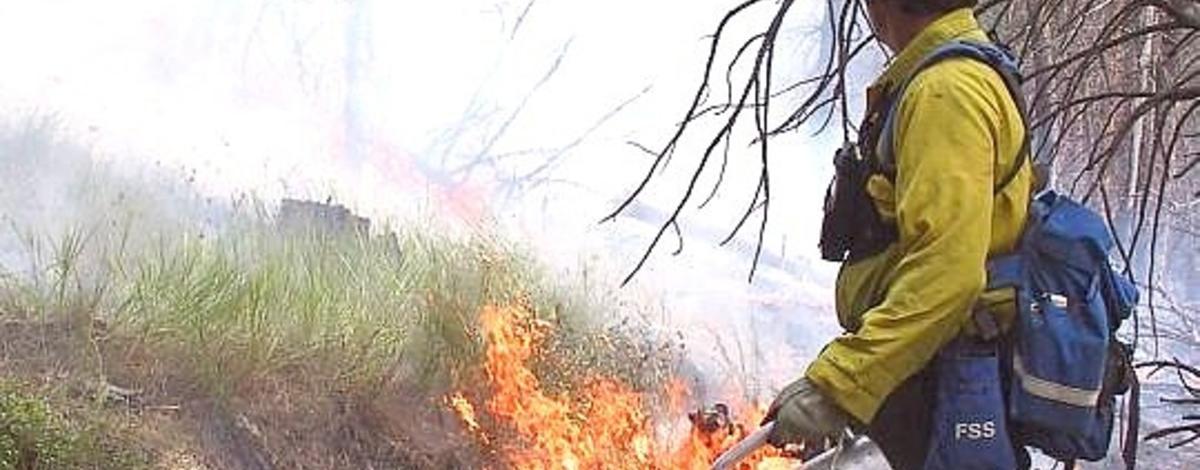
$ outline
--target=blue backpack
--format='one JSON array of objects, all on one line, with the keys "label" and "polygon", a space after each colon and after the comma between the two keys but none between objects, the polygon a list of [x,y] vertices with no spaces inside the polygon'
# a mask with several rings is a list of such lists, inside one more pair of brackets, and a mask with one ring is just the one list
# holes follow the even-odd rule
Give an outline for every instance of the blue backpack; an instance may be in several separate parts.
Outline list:
[{"label": "blue backpack", "polygon": [[[934,428],[927,469],[1007,469],[1016,467],[1016,457],[1024,447],[1033,447],[1060,461],[1099,460],[1107,455],[1113,431],[1116,397],[1132,390],[1124,456],[1127,466],[1133,468],[1136,452],[1138,384],[1131,365],[1132,349],[1118,341],[1114,333],[1131,314],[1139,296],[1134,284],[1112,269],[1108,259],[1114,243],[1103,218],[1092,210],[1051,190],[1034,196],[1018,248],[1011,254],[991,259],[987,265],[988,289],[1014,289],[1017,315],[1011,330],[997,339],[985,341],[961,338],[951,343],[937,357],[939,399],[934,411]],[[946,43],[924,58],[909,78],[939,61],[966,57],[989,65],[1002,76],[1027,126],[1027,108],[1021,88],[1017,60],[1006,50],[994,44],[959,40]],[[892,122],[899,99],[893,100],[876,150],[885,169],[892,165]],[[1006,187],[1029,160],[1029,128],[1015,168],[997,185],[996,193]],[[902,96],[906,82],[895,96]]]},{"label": "blue backpack", "polygon": [[1127,465],[1133,467],[1136,447],[1138,385],[1131,365],[1132,349],[1115,338],[1115,331],[1130,317],[1139,297],[1135,285],[1110,267],[1109,254],[1115,244],[1100,214],[1064,196],[1049,191],[1037,196],[1031,205],[1029,219],[1018,250],[1011,255],[991,260],[988,267],[989,288],[1014,288],[1018,310],[1016,321],[1007,339],[1009,367],[1008,417],[1016,443],[1037,448],[1058,460],[1099,460],[1107,456],[1113,428],[1116,397],[1132,389],[1125,455]]}]

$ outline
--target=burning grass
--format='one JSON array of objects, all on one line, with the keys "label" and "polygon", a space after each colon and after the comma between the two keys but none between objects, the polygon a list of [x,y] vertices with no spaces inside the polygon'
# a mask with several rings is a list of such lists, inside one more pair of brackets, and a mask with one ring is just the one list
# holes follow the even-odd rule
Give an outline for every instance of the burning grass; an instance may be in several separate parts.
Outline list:
[{"label": "burning grass", "polygon": [[[692,423],[681,432],[671,422],[687,416],[688,391],[682,380],[674,380],[658,391],[640,391],[612,376],[594,375],[580,377],[575,387],[555,393],[547,390],[531,368],[547,335],[552,334],[552,325],[538,321],[530,311],[521,307],[487,306],[480,315],[480,328],[486,344],[484,371],[487,387],[483,390],[464,390],[453,395],[447,401],[484,446],[494,451],[506,466],[516,469],[707,469],[720,453],[739,441],[762,415],[760,407],[741,406],[742,422],[730,422],[727,411],[710,425],[702,412],[692,414]],[[743,463],[744,469],[789,469],[797,463],[768,448]],[[466,394],[483,395],[485,421]],[[656,402],[659,406],[656,420],[652,411]]]},{"label": "burning grass", "polygon": [[[9,323],[26,325],[20,339],[29,345],[4,371],[45,376],[68,362],[76,381],[119,384],[147,392],[146,400],[159,403],[224,403],[190,417],[215,422],[198,428],[227,429],[244,461],[287,463],[298,468],[337,468],[363,462],[346,455],[322,461],[320,447],[303,451],[296,443],[262,434],[304,432],[335,436],[361,427],[365,415],[384,416],[383,421],[351,434],[394,439],[407,427],[470,445],[470,439],[444,432],[424,415],[419,423],[397,424],[414,418],[405,408],[424,406],[419,399],[377,410],[389,394],[417,393],[436,398],[452,383],[464,388],[447,400],[482,453],[479,461],[514,468],[706,468],[719,452],[740,439],[756,417],[752,406],[738,411],[744,422],[705,430],[672,422],[686,417],[692,402],[682,381],[672,377],[677,351],[625,323],[599,329],[594,311],[576,310],[590,300],[559,296],[518,267],[515,260],[487,243],[441,246],[416,232],[387,243],[375,240],[272,235],[264,229],[253,237],[181,240],[172,250],[124,260],[122,270],[111,273],[102,289],[89,288],[61,251],[50,265],[58,267],[50,289],[10,285],[8,303],[0,313]],[[333,444],[348,455],[379,443]],[[296,429],[288,420],[315,420],[335,425]],[[61,325],[62,338],[45,342],[46,325]],[[371,453],[411,453],[412,441]],[[787,468],[762,455],[753,468]],[[439,460],[391,459],[421,468]],[[13,367],[22,359],[42,365],[34,368]],[[347,404],[358,412],[333,412]],[[519,307],[499,308],[517,298]],[[542,286],[538,296],[527,293]]]},{"label": "burning grass", "polygon": [[[412,230],[385,237],[278,232],[266,219],[224,236],[164,238],[150,250],[127,252],[119,257],[101,257],[89,250],[101,245],[95,238],[70,233],[42,258],[30,257],[39,264],[37,283],[15,275],[7,277],[0,317],[7,323],[5,342],[20,342],[30,347],[6,351],[1,369],[5,375],[64,378],[63,382],[113,383],[139,392],[138,401],[183,408],[182,419],[206,421],[187,430],[229,435],[220,442],[199,442],[200,446],[232,445],[242,461],[273,463],[294,468],[343,468],[360,464],[409,467],[474,465],[478,458],[411,457],[444,445],[433,440],[459,443],[453,454],[474,446],[452,419],[440,420],[435,413],[412,413],[438,401],[454,378],[468,375],[483,363],[485,348],[478,335],[483,307],[519,298],[532,309],[554,313],[543,320],[561,326],[553,344],[561,350],[581,351],[560,367],[541,366],[547,383],[571,383],[593,363],[621,363],[604,369],[623,382],[654,386],[663,374],[652,370],[669,362],[646,342],[626,336],[627,328],[597,328],[594,298],[567,291],[545,279],[536,265],[494,241],[482,239],[451,240]],[[280,434],[332,441],[297,443]],[[214,460],[216,468],[239,468],[237,461]],[[382,458],[365,461],[353,455],[365,452]]]},{"label": "burning grass", "polygon": [[[0,179],[37,183],[20,191],[5,186],[0,192],[5,231],[0,238],[0,373],[3,377],[39,383],[39,390],[72,397],[75,405],[134,419],[141,444],[161,468],[239,468],[703,468],[754,424],[754,406],[736,410],[742,422],[699,428],[685,421],[690,407],[698,405],[680,377],[681,347],[660,337],[611,292],[587,290],[549,274],[521,250],[486,234],[447,236],[425,224],[375,234],[286,227],[265,207],[244,198],[225,205],[200,198],[186,178],[177,184],[143,181],[93,161],[88,152],[56,137],[49,127],[0,130],[0,150],[8,151]],[[765,455],[755,468],[768,468]]]}]

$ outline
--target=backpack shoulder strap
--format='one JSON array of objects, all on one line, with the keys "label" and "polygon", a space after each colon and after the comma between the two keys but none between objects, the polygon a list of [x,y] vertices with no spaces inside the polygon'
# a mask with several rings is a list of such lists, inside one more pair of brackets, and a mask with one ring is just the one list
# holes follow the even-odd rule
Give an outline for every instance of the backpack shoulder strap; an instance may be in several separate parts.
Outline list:
[{"label": "backpack shoulder strap", "polygon": [[893,153],[895,116],[907,88],[919,73],[936,64],[952,58],[968,58],[982,62],[990,66],[1000,75],[1016,106],[1025,130],[1024,138],[1015,163],[1011,169],[996,186],[994,194],[1000,193],[1017,177],[1020,171],[1030,159],[1030,144],[1031,140],[1026,99],[1021,87],[1022,80],[1017,60],[1011,52],[1001,46],[991,43],[962,40],[953,40],[939,47],[922,59],[901,85],[893,91],[891,103],[883,124],[875,153],[879,159],[878,163],[886,177],[894,181],[896,169],[895,158]]}]

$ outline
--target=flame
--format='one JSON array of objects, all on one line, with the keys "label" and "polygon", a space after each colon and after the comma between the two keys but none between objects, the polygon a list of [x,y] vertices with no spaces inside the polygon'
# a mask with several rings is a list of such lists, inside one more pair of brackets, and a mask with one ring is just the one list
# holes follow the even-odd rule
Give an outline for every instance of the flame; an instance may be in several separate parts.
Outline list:
[{"label": "flame", "polygon": [[[652,397],[643,395],[621,381],[607,377],[593,377],[572,392],[547,393],[529,366],[550,326],[534,321],[529,310],[518,307],[485,307],[479,318],[486,345],[484,371],[488,388],[485,408],[490,426],[480,426],[474,407],[460,392],[446,401],[479,440],[493,449],[506,466],[521,470],[562,469],[708,469],[719,454],[746,436],[763,413],[759,410],[746,411],[746,421],[708,434],[695,426],[682,438],[663,435],[648,414],[646,405]],[[759,452],[741,465],[740,470],[792,469],[798,462],[783,457],[775,448]],[[673,380],[664,392],[669,414],[683,416],[689,392],[683,380]]]},{"label": "flame", "polygon": [[447,400],[448,405],[457,413],[467,426],[468,430],[472,432],[478,432],[480,428],[473,405],[460,393],[456,393]]}]

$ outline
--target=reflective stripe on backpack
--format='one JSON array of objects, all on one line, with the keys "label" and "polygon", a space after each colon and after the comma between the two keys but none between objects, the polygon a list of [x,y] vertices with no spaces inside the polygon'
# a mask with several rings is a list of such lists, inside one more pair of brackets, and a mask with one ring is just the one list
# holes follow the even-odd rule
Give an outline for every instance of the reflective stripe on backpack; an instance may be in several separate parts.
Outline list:
[{"label": "reflective stripe on backpack", "polygon": [[1101,395],[1101,388],[1089,389],[1077,388],[1038,377],[1029,373],[1024,365],[1024,359],[1019,352],[1014,352],[1012,360],[1013,368],[1013,376],[1024,392],[1042,399],[1082,408],[1093,408],[1097,406]]}]

